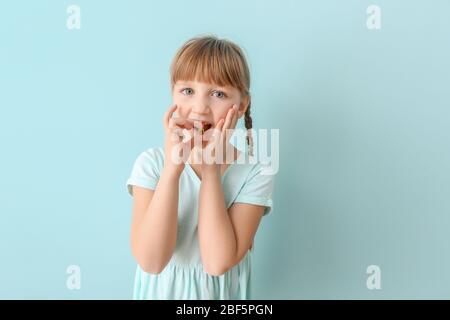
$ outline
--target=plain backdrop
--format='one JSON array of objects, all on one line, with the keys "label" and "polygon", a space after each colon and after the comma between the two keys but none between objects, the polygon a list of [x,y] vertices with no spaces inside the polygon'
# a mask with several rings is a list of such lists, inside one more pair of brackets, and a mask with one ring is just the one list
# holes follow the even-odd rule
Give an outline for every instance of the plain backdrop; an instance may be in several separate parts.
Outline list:
[{"label": "plain backdrop", "polygon": [[[131,299],[135,264],[128,245],[132,198],[127,194],[125,184],[138,153],[163,143],[162,114],[170,106],[169,65],[174,54],[184,41],[196,35],[211,33],[237,42],[246,52],[251,70],[252,115],[255,128],[280,128],[280,168],[276,178],[273,211],[262,221],[256,237],[252,279],[253,298],[262,299],[337,299],[450,298],[450,110],[450,41],[450,1],[366,1],[362,0],[254,1],[55,1],[4,1],[0,11],[0,151],[0,298],[55,299]],[[68,290],[66,268],[72,264],[81,267],[81,290]],[[67,6],[74,4],[81,8],[81,30],[66,28]],[[367,29],[367,8],[373,3],[381,8],[381,30]],[[369,265],[378,265],[381,271],[381,290],[369,290],[366,285]]]}]

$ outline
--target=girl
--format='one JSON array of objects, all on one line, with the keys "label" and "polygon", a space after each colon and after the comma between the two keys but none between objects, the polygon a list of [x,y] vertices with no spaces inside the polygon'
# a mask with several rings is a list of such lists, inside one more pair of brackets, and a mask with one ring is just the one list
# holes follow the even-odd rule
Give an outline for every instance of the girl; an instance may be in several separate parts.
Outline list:
[{"label": "girl", "polygon": [[[260,173],[264,166],[253,159],[252,120],[250,113],[250,78],[248,66],[242,50],[232,42],[212,36],[192,38],[182,46],[174,57],[171,67],[171,85],[173,104],[164,115],[165,142],[163,148],[151,148],[141,153],[135,162],[127,184],[128,191],[133,197],[133,213],[131,229],[131,245],[132,253],[138,264],[135,277],[133,299],[250,299],[251,255],[253,251],[253,241],[262,216],[268,214],[272,207],[273,176]],[[243,117],[247,131],[248,153],[237,150],[229,141],[228,131],[234,129],[238,120]],[[216,161],[206,161],[205,150],[214,146]],[[180,144],[188,151],[179,162],[174,155],[180,155]],[[223,163],[220,154],[233,161]]]}]

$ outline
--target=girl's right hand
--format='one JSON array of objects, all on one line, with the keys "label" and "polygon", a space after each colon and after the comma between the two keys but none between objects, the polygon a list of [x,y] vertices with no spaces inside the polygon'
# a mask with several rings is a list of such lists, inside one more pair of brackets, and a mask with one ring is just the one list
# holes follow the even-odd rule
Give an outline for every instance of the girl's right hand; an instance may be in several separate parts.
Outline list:
[{"label": "girl's right hand", "polygon": [[175,103],[168,110],[165,114],[163,119],[163,123],[165,131],[165,152],[164,169],[168,170],[168,171],[179,175],[183,170],[190,153],[193,146],[191,137],[193,137],[193,125],[185,119],[179,117],[175,118],[172,117],[178,107]]}]

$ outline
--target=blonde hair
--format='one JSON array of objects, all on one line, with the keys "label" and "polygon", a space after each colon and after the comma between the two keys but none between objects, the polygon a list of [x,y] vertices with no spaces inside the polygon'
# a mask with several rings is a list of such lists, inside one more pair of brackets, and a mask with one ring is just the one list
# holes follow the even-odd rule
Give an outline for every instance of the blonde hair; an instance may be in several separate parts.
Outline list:
[{"label": "blonde hair", "polygon": [[245,127],[247,130],[247,144],[249,148],[249,154],[253,156],[252,119],[250,115],[251,98],[249,90],[250,88],[250,74],[247,62],[242,49],[234,43],[225,39],[220,39],[212,35],[195,37],[185,42],[177,52],[172,62],[170,70],[172,90],[177,80],[188,81],[192,80],[216,84],[220,86],[231,86],[237,88],[243,96],[249,96],[249,103],[245,113],[244,119]]}]

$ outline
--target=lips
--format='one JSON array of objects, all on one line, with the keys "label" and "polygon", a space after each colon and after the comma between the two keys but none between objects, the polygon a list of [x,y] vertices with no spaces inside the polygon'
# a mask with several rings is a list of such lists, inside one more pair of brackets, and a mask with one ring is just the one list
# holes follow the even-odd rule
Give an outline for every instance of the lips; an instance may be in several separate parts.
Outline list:
[{"label": "lips", "polygon": [[203,134],[206,131],[212,127],[212,125],[211,123],[206,121],[202,121],[194,120],[194,122],[193,124],[195,129],[201,133]]}]

